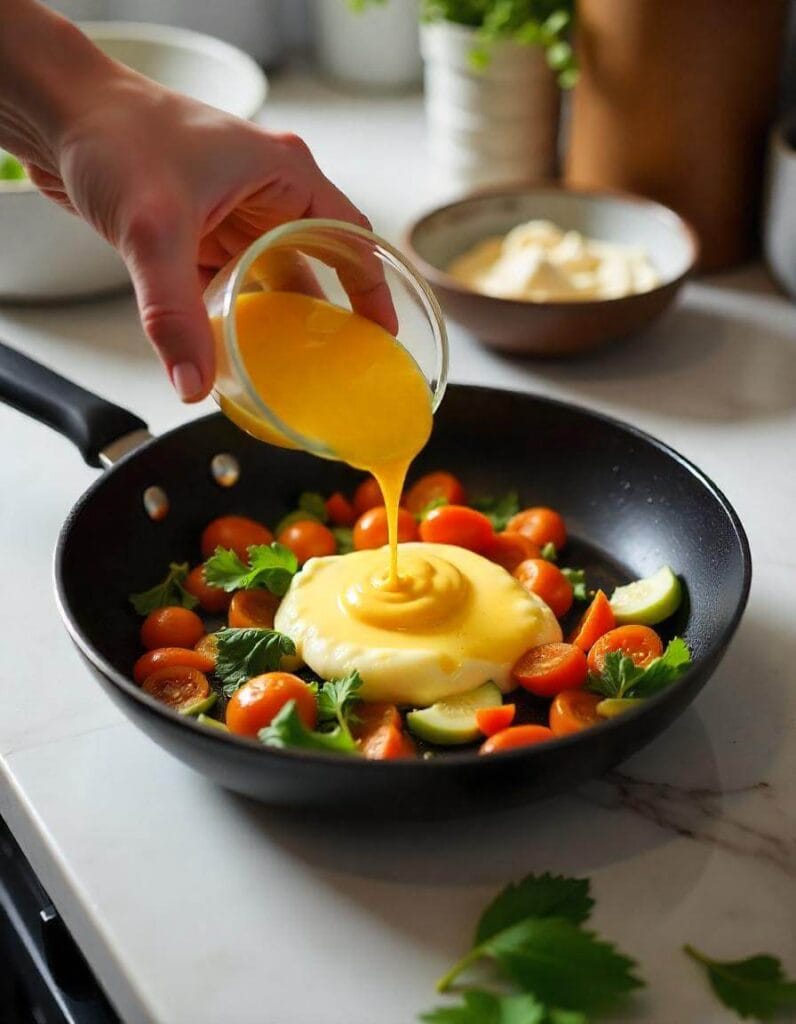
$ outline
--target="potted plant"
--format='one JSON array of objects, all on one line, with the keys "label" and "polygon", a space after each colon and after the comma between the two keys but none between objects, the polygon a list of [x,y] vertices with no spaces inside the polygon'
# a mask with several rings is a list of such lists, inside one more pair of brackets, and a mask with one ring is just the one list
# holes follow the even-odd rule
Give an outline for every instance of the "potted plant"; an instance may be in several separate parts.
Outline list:
[{"label": "potted plant", "polygon": [[359,90],[393,92],[414,88],[420,83],[422,70],[418,32],[419,0],[313,0],[315,49],[320,67],[325,74],[336,82]]},{"label": "potted plant", "polygon": [[572,85],[578,76],[569,39],[574,10],[574,0],[423,0],[421,46],[425,64],[425,92],[431,151],[436,165],[452,187],[466,189],[511,182],[539,180],[556,174],[560,90]]}]

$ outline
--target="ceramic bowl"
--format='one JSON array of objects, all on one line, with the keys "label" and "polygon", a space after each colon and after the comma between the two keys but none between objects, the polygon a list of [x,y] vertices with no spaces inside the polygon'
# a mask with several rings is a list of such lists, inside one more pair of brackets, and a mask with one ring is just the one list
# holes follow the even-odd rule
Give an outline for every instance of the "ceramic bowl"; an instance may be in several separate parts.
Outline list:
[{"label": "ceramic bowl", "polygon": [[[82,297],[126,288],[129,280],[124,264],[112,248],[84,222],[42,197],[28,181],[0,181],[0,301],[50,301]],[[258,65],[245,53],[210,36],[168,26],[115,22],[90,22],[80,26],[100,48],[114,58],[166,86],[245,119],[252,118],[261,109],[267,92],[267,80]]]},{"label": "ceramic bowl", "polygon": [[[407,253],[430,282],[447,314],[491,347],[508,352],[538,357],[565,357],[587,352],[646,327],[665,310],[695,266],[698,256],[698,241],[692,228],[677,214],[659,203],[627,194],[573,190],[554,186],[526,186],[479,193],[430,211],[412,224],[404,240]],[[644,247],[659,275],[661,283],[652,290],[627,297],[579,302],[530,302],[486,296],[468,289],[445,272],[452,260],[485,238],[504,234],[517,225],[532,219],[548,219],[564,229],[576,230],[592,238]]]}]

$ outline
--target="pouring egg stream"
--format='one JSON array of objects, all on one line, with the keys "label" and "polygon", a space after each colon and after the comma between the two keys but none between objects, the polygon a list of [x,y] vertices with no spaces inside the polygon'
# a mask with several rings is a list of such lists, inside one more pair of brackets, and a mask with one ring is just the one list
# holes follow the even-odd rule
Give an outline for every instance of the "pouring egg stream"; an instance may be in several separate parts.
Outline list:
[{"label": "pouring egg stream", "polygon": [[[598,590],[567,644],[558,620],[586,590],[582,574],[560,569],[550,560],[567,539],[561,515],[547,508],[493,510],[492,518],[463,503],[463,486],[448,473],[429,474],[415,484],[400,504],[410,464],[431,437],[432,395],[424,376],[408,351],[384,328],[361,315],[309,295],[284,290],[240,293],[234,311],[239,357],[253,390],[292,437],[229,396],[219,396],[224,413],[244,430],[263,441],[295,447],[297,435],[310,440],[313,449],[373,475],[383,496],[387,538],[368,526],[362,500],[354,536],[358,550],[337,554],[337,539],[321,519],[352,527],[357,512],[344,495],[319,498],[274,539],[266,526],[242,517],[224,517],[209,524],[202,541],[203,566],[174,566],[165,583],[131,599],[145,619],[141,635],[147,651],[135,666],[135,677],[147,693],[205,724],[261,739],[265,744],[364,754],[373,758],[411,756],[415,748],[403,727],[425,743],[444,746],[481,740],[485,754],[542,741],[595,725],[640,699],[648,666],[674,660],[650,626],[671,614],[679,603],[680,583],[671,570],[617,591],[611,601]],[[516,708],[502,697],[519,685],[552,701],[549,724],[512,724]],[[627,657],[636,680],[623,690],[604,680],[606,665]],[[211,612],[227,609],[228,625],[209,634],[195,607]],[[409,539],[399,545],[399,521]],[[668,672],[675,678],[684,658]],[[226,699],[222,722],[215,715]]]}]

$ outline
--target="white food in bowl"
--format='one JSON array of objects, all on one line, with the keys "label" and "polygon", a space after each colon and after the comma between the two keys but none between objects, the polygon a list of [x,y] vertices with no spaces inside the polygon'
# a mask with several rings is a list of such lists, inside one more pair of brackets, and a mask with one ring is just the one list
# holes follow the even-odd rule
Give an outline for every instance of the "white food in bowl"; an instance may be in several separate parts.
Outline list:
[{"label": "white food in bowl", "polygon": [[[28,180],[0,181],[0,301],[54,300],[81,297],[121,290],[130,284],[124,264],[114,250],[87,224],[39,194]],[[88,22],[80,27],[105,53],[164,85],[244,119],[252,118],[260,111],[267,93],[267,78],[250,56],[228,44],[203,34],[169,26],[116,22]]]}]

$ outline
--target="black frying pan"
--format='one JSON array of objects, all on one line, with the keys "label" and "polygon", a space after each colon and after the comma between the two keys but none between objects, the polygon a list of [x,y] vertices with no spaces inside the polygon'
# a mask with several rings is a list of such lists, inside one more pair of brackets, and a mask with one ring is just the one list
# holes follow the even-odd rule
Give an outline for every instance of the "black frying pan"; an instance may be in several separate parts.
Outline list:
[{"label": "black frying pan", "polygon": [[[431,760],[376,762],[263,748],[258,742],[217,734],[149,699],[129,678],[138,654],[138,621],[126,598],[161,579],[169,561],[197,561],[201,529],[216,515],[242,512],[272,524],[291,508],[300,490],[350,490],[357,477],[343,465],[271,447],[246,436],[220,414],[209,415],[142,443],[143,421],[0,345],[0,398],[70,437],[90,465],[99,465],[138,440],[76,503],[62,530],[54,557],[59,610],[82,658],[114,701],[163,748],[227,787],[274,804],[410,815],[440,815],[523,801],[560,792],[612,767],[655,737],[691,702],[718,664],[741,618],[750,586],[751,564],[747,540],[734,509],[708,478],[673,450],[633,428],[580,408],[540,397],[483,388],[451,386],[437,415],[433,436],[413,472],[445,467],[460,476],[472,492],[495,493],[517,488],[524,502],[554,505],[564,513],[575,539],[567,560],[588,569],[592,579],[606,584],[647,574],[666,562],[685,577],[688,598],[670,626],[690,643],[696,664],[676,685],[627,714],[577,736],[480,759],[474,752],[445,754]],[[240,464],[240,480],[232,487],[219,486],[211,471],[211,460],[219,453],[232,453]],[[171,508],[164,519],[154,522],[145,511],[142,495],[152,485],[164,488]],[[543,712],[526,702],[522,713],[531,718]]]}]

